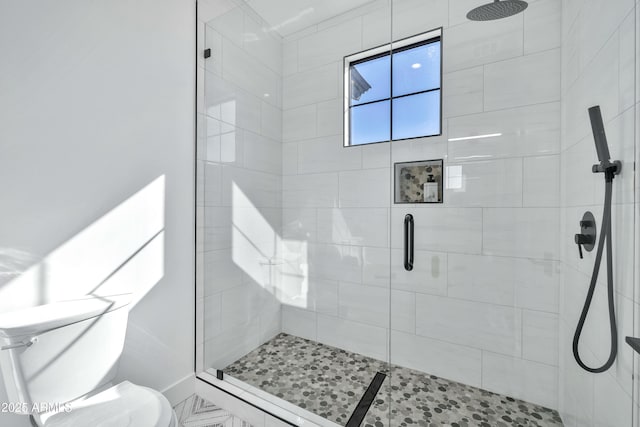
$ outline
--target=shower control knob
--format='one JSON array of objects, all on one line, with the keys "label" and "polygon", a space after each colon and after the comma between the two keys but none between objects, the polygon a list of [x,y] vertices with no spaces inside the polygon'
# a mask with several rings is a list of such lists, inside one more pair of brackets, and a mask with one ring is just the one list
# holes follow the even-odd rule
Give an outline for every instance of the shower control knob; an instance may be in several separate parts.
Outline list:
[{"label": "shower control knob", "polygon": [[594,218],[591,212],[587,211],[583,216],[582,220],[579,222],[581,230],[581,233],[575,234],[574,239],[575,242],[578,246],[580,260],[583,258],[583,248],[588,251],[592,251],[595,245],[596,241],[596,223]]},{"label": "shower control knob", "polygon": [[587,235],[581,234],[575,234],[574,238],[575,242],[578,246],[579,254],[580,259],[584,259],[583,258],[582,246],[586,244],[592,244],[594,243],[592,237]]}]

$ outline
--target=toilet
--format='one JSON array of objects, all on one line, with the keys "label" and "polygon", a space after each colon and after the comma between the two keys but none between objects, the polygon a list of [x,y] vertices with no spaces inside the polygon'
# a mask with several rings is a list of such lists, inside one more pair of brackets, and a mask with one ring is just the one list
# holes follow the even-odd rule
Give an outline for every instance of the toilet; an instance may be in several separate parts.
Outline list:
[{"label": "toilet", "polygon": [[125,338],[131,293],[106,297],[90,296],[76,300],[62,301],[0,314],[0,365],[9,401],[14,404],[19,403],[23,412],[30,414],[32,424],[39,427],[126,427],[178,427],[177,418],[168,400],[160,393],[152,389],[136,385],[128,381],[113,384]]}]

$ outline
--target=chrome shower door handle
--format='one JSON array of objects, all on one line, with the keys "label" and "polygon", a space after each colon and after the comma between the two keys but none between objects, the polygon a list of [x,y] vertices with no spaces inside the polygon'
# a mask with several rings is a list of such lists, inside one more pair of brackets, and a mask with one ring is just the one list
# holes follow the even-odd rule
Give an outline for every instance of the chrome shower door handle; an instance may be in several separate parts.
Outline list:
[{"label": "chrome shower door handle", "polygon": [[407,214],[404,219],[404,266],[405,270],[409,271],[413,270],[414,254],[414,222],[412,214]]}]

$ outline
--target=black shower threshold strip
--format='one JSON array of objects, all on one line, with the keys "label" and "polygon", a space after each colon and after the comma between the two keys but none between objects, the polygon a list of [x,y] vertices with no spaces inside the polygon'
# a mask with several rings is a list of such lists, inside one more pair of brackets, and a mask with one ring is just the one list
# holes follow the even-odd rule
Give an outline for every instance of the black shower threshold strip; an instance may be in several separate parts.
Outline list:
[{"label": "black shower threshold strip", "polygon": [[384,373],[377,372],[362,397],[349,419],[345,427],[359,427],[362,423],[386,377]]}]

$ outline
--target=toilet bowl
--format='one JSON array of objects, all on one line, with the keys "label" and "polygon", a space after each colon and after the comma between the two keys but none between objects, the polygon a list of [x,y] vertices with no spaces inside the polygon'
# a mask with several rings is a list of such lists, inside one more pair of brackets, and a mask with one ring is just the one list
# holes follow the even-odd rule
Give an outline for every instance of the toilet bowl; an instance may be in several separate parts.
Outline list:
[{"label": "toilet bowl", "polygon": [[139,426],[160,427],[177,427],[177,418],[169,402],[163,395],[152,389],[140,386],[125,381],[117,385],[109,388],[88,398],[71,403],[69,411],[53,411],[39,414],[39,419],[36,423],[45,427],[69,427],[84,426],[107,427]]},{"label": "toilet bowl", "polygon": [[158,391],[126,381],[113,385],[119,359],[123,348],[131,294],[90,297],[75,300],[58,302],[7,313],[0,314],[0,365],[9,401],[23,405],[31,415],[31,423],[38,427],[178,427],[176,416],[168,400]]}]

